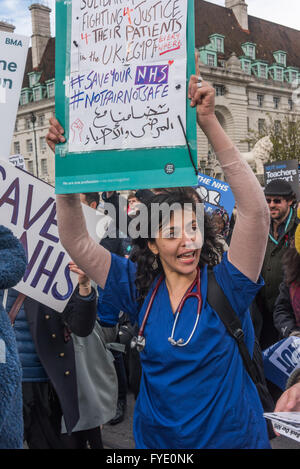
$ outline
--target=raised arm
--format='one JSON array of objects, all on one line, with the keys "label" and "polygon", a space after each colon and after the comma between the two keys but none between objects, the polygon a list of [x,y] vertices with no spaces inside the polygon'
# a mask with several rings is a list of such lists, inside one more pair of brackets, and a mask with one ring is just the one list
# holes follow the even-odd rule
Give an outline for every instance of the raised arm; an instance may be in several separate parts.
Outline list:
[{"label": "raised arm", "polygon": [[[77,266],[85,272],[100,287],[104,288],[108,274],[111,262],[111,255],[107,250],[95,242],[89,235],[86,225],[79,194],[70,194],[66,195],[56,195],[57,207],[57,211],[58,229],[61,242],[70,256]],[[64,130],[55,117],[50,119],[50,127],[47,135],[46,140],[50,148],[55,152],[55,145],[65,141],[64,135]]]},{"label": "raised arm", "polygon": [[257,282],[262,266],[266,247],[269,229],[269,212],[261,186],[250,167],[243,158],[221,126],[215,114],[214,107],[214,90],[208,83],[204,82],[198,88],[198,80],[197,76],[192,76],[189,85],[189,95],[192,107],[197,106],[197,117],[198,123],[212,145],[228,182],[235,197],[237,208],[237,217],[228,253],[228,258],[232,264],[252,281]]},{"label": "raised arm", "polygon": [[71,194],[67,195],[56,195],[57,207],[57,216],[59,236],[62,244],[74,262],[98,285],[102,288],[104,288],[110,267],[111,261],[111,254],[103,247],[94,241],[89,235],[87,230],[84,216],[80,200],[79,194]]}]

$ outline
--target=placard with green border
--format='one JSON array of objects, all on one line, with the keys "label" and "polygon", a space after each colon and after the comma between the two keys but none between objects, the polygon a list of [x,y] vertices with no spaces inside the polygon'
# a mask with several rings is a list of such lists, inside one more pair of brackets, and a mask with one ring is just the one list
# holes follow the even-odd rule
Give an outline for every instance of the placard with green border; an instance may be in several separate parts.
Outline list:
[{"label": "placard with green border", "polygon": [[[189,186],[195,186],[197,182],[197,176],[195,172],[197,165],[197,146],[196,109],[190,107],[189,99],[186,99],[186,140],[189,144],[173,146],[111,150],[87,151],[78,152],[69,152],[69,88],[71,61],[72,1],[56,0],[56,49],[55,60],[56,64],[55,79],[55,111],[56,117],[65,130],[66,143],[56,145],[55,164],[55,190],[57,194],[64,193],[97,192],[112,190],[123,190],[147,188]],[[187,89],[190,75],[195,73],[194,0],[187,0],[187,27],[186,31],[187,57],[186,84]]]}]

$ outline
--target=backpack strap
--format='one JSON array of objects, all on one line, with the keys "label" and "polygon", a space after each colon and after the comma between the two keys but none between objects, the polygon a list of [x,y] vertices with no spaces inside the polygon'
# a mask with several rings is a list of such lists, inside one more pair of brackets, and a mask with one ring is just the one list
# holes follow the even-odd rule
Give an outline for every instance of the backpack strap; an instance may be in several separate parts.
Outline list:
[{"label": "backpack strap", "polygon": [[241,323],[238,317],[231,306],[223,290],[218,283],[215,277],[213,270],[208,270],[208,279],[207,300],[210,305],[219,316],[226,328],[228,332],[236,341],[239,348],[239,351],[244,363],[244,365],[254,384],[258,384],[258,377],[250,355],[247,347],[244,341],[244,334]]},{"label": "backpack strap", "polygon": [[19,293],[9,312],[8,313],[12,326],[13,326],[17,315],[26,297],[26,295],[21,293]]}]

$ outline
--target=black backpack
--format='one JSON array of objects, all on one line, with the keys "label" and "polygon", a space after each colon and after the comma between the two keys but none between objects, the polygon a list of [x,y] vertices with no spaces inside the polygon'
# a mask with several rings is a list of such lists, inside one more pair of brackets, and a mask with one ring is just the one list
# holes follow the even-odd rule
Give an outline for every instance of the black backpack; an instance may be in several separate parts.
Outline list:
[{"label": "black backpack", "polygon": [[[207,301],[219,316],[226,328],[228,332],[236,341],[246,369],[257,389],[262,405],[264,412],[273,412],[275,407],[273,399],[269,392],[264,374],[263,361],[261,349],[257,337],[255,340],[253,354],[253,359],[250,355],[244,340],[244,334],[241,323],[238,317],[231,306],[221,287],[216,280],[213,270],[208,270],[208,280]],[[271,422],[267,422],[269,437],[270,439],[275,437],[275,436]]]}]

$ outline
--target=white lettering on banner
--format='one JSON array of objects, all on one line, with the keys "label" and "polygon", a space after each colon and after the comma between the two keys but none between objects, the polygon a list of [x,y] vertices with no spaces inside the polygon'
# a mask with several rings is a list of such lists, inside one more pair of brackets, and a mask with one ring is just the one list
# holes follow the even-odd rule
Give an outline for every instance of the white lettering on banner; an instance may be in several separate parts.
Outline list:
[{"label": "white lettering on banner", "polygon": [[121,2],[105,2],[106,5],[87,1],[72,2],[71,72],[65,81],[70,84],[65,94],[69,97],[70,127],[69,152],[110,149],[156,147],[171,145],[185,145],[185,139],[177,118],[179,114],[185,128],[186,90],[186,46],[187,0],[150,0],[138,2],[127,0],[126,4]]},{"label": "white lettering on banner", "polygon": [[269,357],[269,361],[281,371],[288,376],[297,368],[300,367],[300,339],[295,337],[291,337],[275,350],[273,354]]},{"label": "white lettering on banner", "polygon": [[[55,197],[54,190],[51,186],[6,162],[0,160],[0,219],[14,234],[21,242],[27,255],[27,268],[22,280],[15,288],[19,291],[60,312],[63,310],[71,295],[77,282],[77,275],[70,273],[68,265],[70,258],[60,244],[57,227]],[[96,224],[99,218],[96,211],[86,206],[83,206],[88,228],[92,236],[96,239]]]}]

